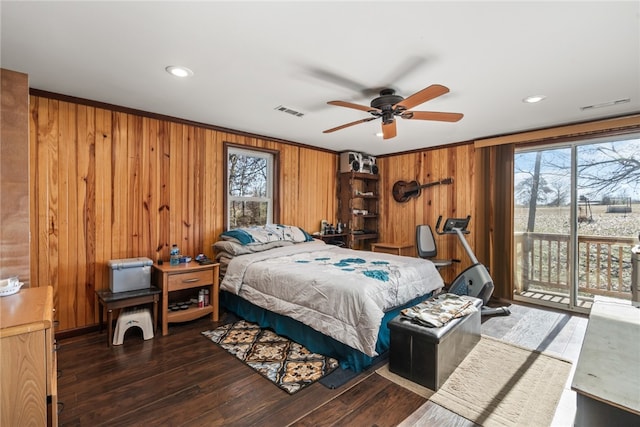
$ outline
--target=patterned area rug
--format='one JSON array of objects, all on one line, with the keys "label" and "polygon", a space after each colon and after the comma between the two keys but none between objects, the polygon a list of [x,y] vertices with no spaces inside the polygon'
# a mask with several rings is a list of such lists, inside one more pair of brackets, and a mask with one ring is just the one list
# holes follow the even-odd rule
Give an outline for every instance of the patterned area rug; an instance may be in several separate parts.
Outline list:
[{"label": "patterned area rug", "polygon": [[262,329],[255,324],[243,320],[221,326],[213,330],[202,332],[202,334],[248,365],[287,393],[292,394],[311,384],[336,369],[339,365],[337,360],[318,354],[312,353],[303,346],[266,329]]}]

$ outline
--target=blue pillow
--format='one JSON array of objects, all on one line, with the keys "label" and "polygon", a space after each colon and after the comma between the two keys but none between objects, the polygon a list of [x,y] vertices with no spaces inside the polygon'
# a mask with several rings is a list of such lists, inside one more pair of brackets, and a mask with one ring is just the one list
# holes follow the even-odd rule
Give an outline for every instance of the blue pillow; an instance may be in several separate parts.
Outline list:
[{"label": "blue pillow", "polygon": [[247,232],[242,229],[238,228],[239,229],[234,229],[226,231],[221,234],[222,238],[227,237],[235,239],[241,244],[244,245],[251,243],[255,241],[251,235]]}]

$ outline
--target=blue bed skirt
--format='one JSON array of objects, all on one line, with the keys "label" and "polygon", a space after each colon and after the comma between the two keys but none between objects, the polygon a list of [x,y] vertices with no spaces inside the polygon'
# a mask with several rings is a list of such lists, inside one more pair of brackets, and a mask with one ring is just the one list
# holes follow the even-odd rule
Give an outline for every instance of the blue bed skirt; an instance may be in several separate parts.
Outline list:
[{"label": "blue bed skirt", "polygon": [[[305,346],[310,351],[337,359],[342,369],[349,369],[355,372],[360,372],[369,367],[373,362],[374,358],[321,333],[302,323],[289,317],[265,310],[252,304],[240,297],[225,291],[220,291],[220,302],[223,307],[248,321],[259,324],[262,328],[270,328],[280,335],[285,336],[294,341]],[[384,354],[390,347],[390,334],[387,323],[398,315],[403,308],[414,306],[429,297],[432,293],[417,298],[404,305],[386,313],[383,317],[376,345],[377,354]]]}]

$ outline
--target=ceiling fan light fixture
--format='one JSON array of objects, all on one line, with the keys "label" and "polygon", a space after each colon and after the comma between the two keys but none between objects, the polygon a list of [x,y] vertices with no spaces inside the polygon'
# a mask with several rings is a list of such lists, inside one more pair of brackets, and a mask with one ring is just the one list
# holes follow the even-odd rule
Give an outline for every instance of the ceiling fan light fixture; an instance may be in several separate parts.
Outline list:
[{"label": "ceiling fan light fixture", "polygon": [[344,101],[330,101],[326,104],[355,109],[369,113],[371,117],[344,124],[330,129],[324,130],[323,133],[329,133],[380,118],[382,119],[382,139],[391,139],[397,136],[397,125],[394,116],[399,116],[405,119],[424,120],[450,122],[456,122],[463,118],[463,114],[459,113],[424,111],[408,111],[414,107],[449,92],[447,87],[437,84],[433,84],[405,98],[395,94],[394,89],[381,89],[379,97],[372,100],[369,107]]},{"label": "ceiling fan light fixture", "polygon": [[193,71],[188,68],[181,66],[167,66],[165,69],[168,73],[174,76],[183,78],[193,76]]},{"label": "ceiling fan light fixture", "polygon": [[527,97],[522,100],[525,103],[537,103],[543,101],[547,97],[543,95],[533,95]]}]

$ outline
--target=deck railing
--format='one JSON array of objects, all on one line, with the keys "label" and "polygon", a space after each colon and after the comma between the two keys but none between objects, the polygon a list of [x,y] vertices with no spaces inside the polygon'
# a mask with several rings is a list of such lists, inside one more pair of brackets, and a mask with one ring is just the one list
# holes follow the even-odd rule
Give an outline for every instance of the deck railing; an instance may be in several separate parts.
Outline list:
[{"label": "deck railing", "polygon": [[[631,299],[631,249],[636,241],[632,238],[622,237],[578,236],[578,293],[583,296],[602,295],[626,299]],[[569,292],[568,284],[570,267],[569,262],[569,235],[545,233],[516,233],[515,238],[516,268],[515,286],[518,293],[533,289],[542,291],[546,290],[565,294]]]}]

